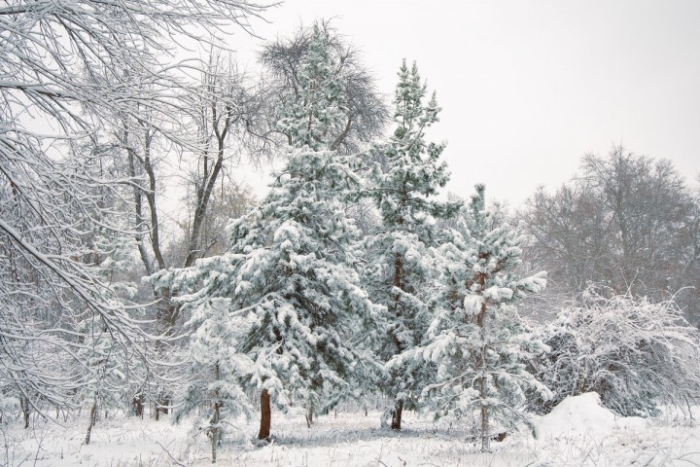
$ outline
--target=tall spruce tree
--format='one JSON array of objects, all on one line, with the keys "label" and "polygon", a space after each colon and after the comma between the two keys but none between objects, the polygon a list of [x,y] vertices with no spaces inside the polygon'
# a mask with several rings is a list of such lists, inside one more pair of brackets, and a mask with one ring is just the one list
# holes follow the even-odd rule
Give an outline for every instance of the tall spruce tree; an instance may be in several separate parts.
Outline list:
[{"label": "tall spruce tree", "polygon": [[[450,180],[446,164],[439,160],[445,144],[426,143],[425,132],[438,118],[439,108],[434,94],[426,103],[426,84],[422,82],[415,63],[410,70],[404,59],[398,74],[399,79],[394,98],[394,120],[396,128],[388,141],[373,148],[370,158],[376,161],[371,187],[367,193],[374,200],[382,218],[380,230],[366,238],[365,247],[368,266],[365,271],[366,285],[376,303],[386,306],[385,327],[386,334],[378,351],[385,363],[395,355],[417,346],[430,322],[430,314],[423,290],[430,281],[434,271],[429,248],[436,245],[435,219],[451,217],[459,209],[460,203],[446,203],[429,199]],[[401,429],[402,411],[406,402],[411,401],[421,379],[418,374],[421,368],[398,368],[388,374],[382,388],[394,397],[394,405],[385,415],[391,415],[391,428]]]},{"label": "tall spruce tree", "polygon": [[526,371],[525,359],[547,349],[540,341],[529,335],[513,304],[527,295],[541,291],[546,285],[545,272],[519,279],[513,269],[521,263],[521,246],[526,239],[506,223],[496,221],[485,206],[484,186],[477,186],[477,194],[473,197],[468,210],[458,220],[456,229],[452,231],[452,240],[439,247],[442,267],[442,289],[437,300],[441,306],[428,330],[426,343],[396,357],[388,366],[400,367],[409,362],[433,363],[436,370],[433,383],[424,388],[423,394],[430,398],[439,412],[454,410],[458,415],[478,410],[480,419],[481,451],[489,451],[493,418],[510,428],[519,421],[533,427],[521,409],[525,401],[524,390],[532,388],[540,392],[541,397],[548,397],[550,391]]},{"label": "tall spruce tree", "polygon": [[[243,380],[250,387],[260,390],[261,420],[258,438],[269,439],[271,424],[271,401],[284,408],[293,402],[323,409],[332,405],[341,397],[350,393],[364,376],[378,368],[366,341],[372,338],[373,323],[378,310],[361,287],[353,247],[358,231],[345,215],[343,202],[349,190],[357,188],[357,181],[345,158],[332,151],[326,137],[335,125],[342,124],[339,110],[342,105],[340,82],[332,74],[334,63],[327,51],[327,35],[316,27],[309,53],[301,60],[298,94],[283,102],[280,112],[283,116],[280,125],[292,139],[287,165],[276,177],[269,194],[254,211],[229,226],[231,246],[228,253],[199,261],[194,271],[181,271],[174,276],[176,287],[187,288],[200,284],[197,292],[181,298],[186,309],[205,310],[213,299],[226,308],[234,327],[238,329],[237,350],[252,360],[252,367]],[[358,334],[358,329],[369,330]]]}]

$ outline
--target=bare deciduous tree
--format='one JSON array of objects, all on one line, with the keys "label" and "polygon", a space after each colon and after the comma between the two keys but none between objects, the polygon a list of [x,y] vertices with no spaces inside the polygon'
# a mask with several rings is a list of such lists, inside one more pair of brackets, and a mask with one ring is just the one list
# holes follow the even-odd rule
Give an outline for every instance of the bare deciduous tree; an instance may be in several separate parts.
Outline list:
[{"label": "bare deciduous tree", "polygon": [[104,193],[111,192],[116,199],[121,196],[120,184],[138,186],[133,177],[101,170],[100,135],[109,117],[119,112],[136,122],[151,125],[145,113],[152,112],[172,121],[171,83],[167,60],[179,40],[216,36],[232,26],[248,28],[248,17],[259,15],[265,7],[242,0],[160,0],[152,3],[133,0],[98,4],[83,0],[34,1],[12,0],[0,7],[0,192],[0,306],[4,310],[0,318],[0,382],[13,385],[34,408],[40,409],[39,399],[61,407],[70,406],[78,387],[89,384],[89,380],[73,379],[69,367],[83,364],[76,351],[87,343],[77,324],[88,315],[94,315],[115,343],[113,352],[120,352],[126,361],[135,358],[147,360],[144,343],[148,338],[108,279],[99,277],[85,258],[101,256],[100,246],[86,238],[95,226],[116,231],[123,228],[114,210],[122,211],[118,203],[104,203]]},{"label": "bare deciduous tree", "polygon": [[656,300],[665,300],[674,295],[690,315],[697,312],[697,305],[688,300],[689,289],[677,294],[679,290],[697,283],[697,276],[693,276],[695,256],[693,238],[698,207],[682,179],[669,161],[634,155],[621,147],[615,147],[606,158],[588,154],[582,160],[582,174],[550,195],[541,189],[531,198],[522,216],[533,239],[534,262],[550,271],[554,289],[575,294],[585,291],[592,282],[618,294],[631,293],[636,296],[646,296]]}]

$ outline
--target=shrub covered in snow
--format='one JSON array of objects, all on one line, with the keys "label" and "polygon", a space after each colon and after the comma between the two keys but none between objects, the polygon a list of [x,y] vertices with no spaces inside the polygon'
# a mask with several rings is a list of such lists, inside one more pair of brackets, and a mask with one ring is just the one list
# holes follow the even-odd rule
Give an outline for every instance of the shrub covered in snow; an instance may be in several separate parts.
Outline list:
[{"label": "shrub covered in snow", "polygon": [[555,321],[540,331],[541,337],[552,351],[538,361],[539,379],[554,391],[554,398],[547,402],[535,399],[532,406],[545,412],[568,396],[594,391],[600,394],[603,405],[622,415],[635,415],[646,416],[655,414],[659,404],[683,404],[697,397],[700,386],[697,364],[700,353],[700,332],[685,321],[680,311],[671,301],[656,303],[626,295],[604,298],[590,290],[585,296],[583,306],[563,309]]}]

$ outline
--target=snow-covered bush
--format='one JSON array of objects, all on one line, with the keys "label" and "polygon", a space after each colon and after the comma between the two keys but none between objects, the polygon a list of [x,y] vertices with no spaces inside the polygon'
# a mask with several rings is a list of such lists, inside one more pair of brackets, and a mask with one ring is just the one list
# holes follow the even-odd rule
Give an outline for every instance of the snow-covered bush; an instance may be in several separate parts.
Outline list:
[{"label": "snow-covered bush", "polygon": [[686,322],[681,313],[672,301],[657,303],[627,295],[604,298],[592,291],[585,293],[583,306],[563,309],[555,321],[539,331],[541,338],[552,350],[537,362],[539,379],[553,391],[555,397],[547,403],[534,398],[532,406],[545,412],[568,396],[594,391],[600,394],[604,405],[622,415],[635,415],[646,416],[656,414],[659,404],[684,404],[690,399],[697,398],[700,387],[700,372],[697,367],[700,354],[700,332]]}]

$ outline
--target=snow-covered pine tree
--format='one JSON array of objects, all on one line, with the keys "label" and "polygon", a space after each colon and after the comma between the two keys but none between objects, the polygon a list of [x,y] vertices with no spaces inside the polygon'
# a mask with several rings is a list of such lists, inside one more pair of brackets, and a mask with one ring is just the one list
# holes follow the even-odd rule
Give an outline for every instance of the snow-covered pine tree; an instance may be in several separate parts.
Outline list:
[{"label": "snow-covered pine tree", "polygon": [[[261,415],[259,439],[269,439],[271,423],[271,399],[281,408],[296,403],[327,408],[356,388],[363,378],[378,368],[367,343],[376,332],[375,317],[378,310],[361,287],[353,248],[358,231],[345,215],[343,200],[358,183],[345,158],[330,150],[325,138],[340,121],[337,110],[342,104],[337,80],[330,71],[334,64],[327,53],[325,32],[317,28],[312,43],[299,69],[301,86],[296,97],[285,102],[280,110],[284,132],[290,137],[291,149],[286,167],[277,175],[268,195],[253,212],[229,225],[231,246],[228,253],[199,261],[194,269],[176,272],[172,278],[175,286],[184,289],[197,287],[198,291],[180,298],[186,310],[206,314],[212,300],[228,314],[231,327],[239,330],[235,350],[251,359],[253,364],[245,379],[246,385],[260,391]],[[168,281],[170,274],[163,274],[155,280]]]},{"label": "snow-covered pine tree", "polygon": [[540,292],[546,285],[545,272],[519,279],[513,269],[519,264],[524,238],[509,224],[496,222],[485,206],[484,186],[477,186],[477,193],[472,199],[467,212],[457,221],[458,229],[452,232],[452,241],[444,243],[438,250],[443,260],[442,282],[444,287],[437,301],[442,304],[429,329],[427,342],[421,347],[405,352],[390,362],[390,367],[398,367],[408,362],[421,361],[435,363],[437,371],[434,383],[424,388],[424,395],[431,399],[439,412],[454,410],[457,414],[479,409],[481,422],[480,433],[482,451],[489,451],[491,437],[490,426],[494,418],[509,428],[522,421],[532,428],[526,416],[519,410],[525,402],[524,389],[534,388],[546,397],[550,391],[526,371],[525,360],[535,353],[545,351],[547,347],[528,333],[513,303],[531,293]]},{"label": "snow-covered pine tree", "polygon": [[[410,70],[404,59],[398,74],[399,79],[394,98],[394,114],[395,130],[387,142],[374,147],[370,153],[371,159],[377,161],[372,176],[372,185],[365,193],[374,200],[381,214],[382,224],[379,230],[368,236],[364,243],[366,264],[365,281],[367,290],[371,291],[372,300],[388,308],[384,318],[386,325],[385,335],[379,349],[380,358],[386,363],[395,355],[419,345],[431,319],[423,291],[433,278],[434,269],[429,248],[436,245],[435,219],[452,217],[460,207],[460,203],[447,203],[429,199],[450,180],[446,164],[439,160],[445,144],[426,143],[425,132],[438,118],[439,108],[434,94],[428,102],[424,102],[426,94],[426,84],[422,82],[415,63]],[[404,404],[413,399],[411,395],[419,388],[420,368],[397,368],[388,374],[382,388],[394,397],[394,404],[385,415],[391,417],[391,429],[401,429],[401,418]]]},{"label": "snow-covered pine tree", "polygon": [[196,409],[200,409],[198,418],[195,423],[195,433],[206,433],[211,442],[212,463],[216,463],[218,446],[232,425],[231,418],[243,414],[248,415],[250,410],[248,399],[242,388],[241,381],[244,376],[250,373],[253,363],[246,355],[237,352],[240,334],[236,320],[232,320],[229,315],[229,300],[214,297],[197,308],[185,327],[193,328],[189,349],[189,369],[190,373],[184,399],[174,418],[177,422]]}]

